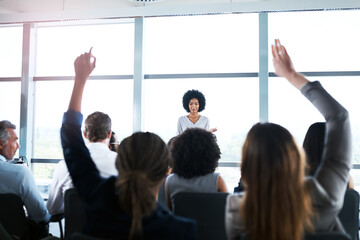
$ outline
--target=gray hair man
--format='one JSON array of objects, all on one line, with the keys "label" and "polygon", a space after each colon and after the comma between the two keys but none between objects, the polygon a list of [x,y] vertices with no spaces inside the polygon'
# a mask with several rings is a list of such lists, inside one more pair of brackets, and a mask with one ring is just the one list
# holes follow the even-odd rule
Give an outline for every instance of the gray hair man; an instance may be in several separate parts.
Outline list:
[{"label": "gray hair man", "polygon": [[30,231],[30,239],[39,239],[48,235],[48,224],[50,217],[44,203],[43,199],[40,194],[32,174],[26,166],[11,163],[17,151],[20,147],[18,143],[18,137],[16,131],[16,126],[9,121],[5,120],[0,121],[0,194],[7,194],[9,193],[14,194],[20,197],[26,208],[28,215]]}]

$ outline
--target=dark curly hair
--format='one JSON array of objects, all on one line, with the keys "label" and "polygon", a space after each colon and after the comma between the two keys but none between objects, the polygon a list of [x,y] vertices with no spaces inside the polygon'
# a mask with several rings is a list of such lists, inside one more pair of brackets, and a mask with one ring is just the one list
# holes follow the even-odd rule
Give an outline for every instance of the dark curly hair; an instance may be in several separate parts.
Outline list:
[{"label": "dark curly hair", "polygon": [[206,105],[206,100],[204,94],[197,90],[192,89],[194,90],[188,90],[184,95],[182,100],[184,109],[188,112],[190,112],[189,105],[190,100],[196,98],[199,102],[199,107],[198,112],[200,112],[204,110]]},{"label": "dark curly hair", "polygon": [[111,129],[111,121],[110,117],[106,114],[101,112],[94,112],[87,117],[85,121],[85,132],[89,141],[91,142],[95,142],[106,139],[108,133]]},{"label": "dark curly hair", "polygon": [[182,177],[189,178],[205,175],[209,173],[213,173],[218,166],[218,162],[221,153],[219,147],[213,134],[203,129],[197,128],[189,128],[178,136],[175,140],[172,147],[171,152],[173,159],[173,168],[172,172],[177,174]]}]

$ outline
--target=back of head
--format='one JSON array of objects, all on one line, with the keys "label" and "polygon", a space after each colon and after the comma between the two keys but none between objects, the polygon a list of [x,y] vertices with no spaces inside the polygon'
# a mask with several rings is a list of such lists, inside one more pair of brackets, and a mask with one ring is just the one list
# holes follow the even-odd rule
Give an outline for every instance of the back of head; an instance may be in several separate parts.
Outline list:
[{"label": "back of head", "polygon": [[85,121],[85,132],[87,139],[91,142],[95,142],[100,141],[106,139],[108,134],[111,129],[111,121],[110,117],[106,114],[101,112],[94,112],[87,117]]},{"label": "back of head", "polygon": [[306,153],[308,168],[308,175],[312,175],[311,176],[315,175],[317,169],[321,161],[324,146],[325,134],[325,130],[326,126],[324,122],[318,122],[313,124],[309,127],[309,128],[304,139],[303,146],[304,149]]},{"label": "back of head", "polygon": [[203,129],[197,128],[189,128],[176,138],[173,144],[172,150],[173,164],[173,172],[185,178],[190,178],[203,175],[214,172],[218,165],[218,161],[221,153],[218,145],[213,134]]},{"label": "back of head", "polygon": [[9,121],[5,120],[1,121],[0,122],[0,140],[5,144],[7,144],[7,142],[10,136],[10,134],[7,129],[16,129],[16,126]]},{"label": "back of head", "polygon": [[241,174],[246,192],[241,207],[241,213],[244,219],[246,229],[253,240],[267,239],[276,240],[294,239],[298,240],[302,239],[302,235],[306,226],[310,227],[311,201],[304,182],[304,160],[291,134],[284,128],[278,125],[270,123],[258,123],[252,127],[248,134],[242,150],[242,157]]},{"label": "back of head", "polygon": [[119,201],[122,209],[132,215],[132,223],[130,231],[129,239],[142,239],[142,217],[147,215],[156,209],[156,199],[154,195],[154,191],[159,185],[166,175],[168,168],[168,163],[170,156],[168,148],[162,139],[158,136],[152,133],[146,132],[147,133],[137,132],[122,141],[118,149],[118,156],[116,162],[116,166],[119,173],[116,186],[120,192]]}]

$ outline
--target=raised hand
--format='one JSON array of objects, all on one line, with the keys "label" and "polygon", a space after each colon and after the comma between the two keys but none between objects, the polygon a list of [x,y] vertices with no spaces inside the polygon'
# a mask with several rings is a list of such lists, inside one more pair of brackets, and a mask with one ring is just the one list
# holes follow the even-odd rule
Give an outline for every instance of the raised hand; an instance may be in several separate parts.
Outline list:
[{"label": "raised hand", "polygon": [[294,68],[291,60],[284,46],[279,43],[281,42],[277,39],[276,38],[275,42],[276,43],[270,47],[272,47],[273,63],[275,69],[275,73],[279,76],[287,78],[292,74],[296,72]]},{"label": "raised hand", "polygon": [[91,50],[92,52],[92,47],[89,52],[83,54],[76,58],[75,63],[74,61],[75,75],[75,81],[69,105],[69,110],[73,110],[79,112],[81,112],[81,105],[84,88],[87,80],[89,76],[95,67],[96,63],[96,58],[92,55]]},{"label": "raised hand", "polygon": [[92,55],[91,50],[92,52],[92,47],[91,47],[90,51],[86,53],[82,54],[78,57],[76,59],[74,63],[75,73],[75,80],[78,81],[86,81],[89,76],[95,67],[96,65],[96,58]]},{"label": "raised hand", "polygon": [[275,44],[270,47],[272,47],[273,63],[275,70],[275,72],[278,76],[286,78],[293,85],[300,90],[301,90],[304,85],[309,82],[309,81],[300,74],[296,72],[293,66],[293,64],[284,46],[279,43],[281,42],[277,39],[275,39]]}]

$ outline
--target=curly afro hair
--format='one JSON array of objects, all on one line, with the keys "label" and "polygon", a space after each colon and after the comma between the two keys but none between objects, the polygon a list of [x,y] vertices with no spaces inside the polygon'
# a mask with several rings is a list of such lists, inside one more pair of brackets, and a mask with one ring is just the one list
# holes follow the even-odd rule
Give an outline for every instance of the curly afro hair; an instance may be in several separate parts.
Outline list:
[{"label": "curly afro hair", "polygon": [[194,90],[188,90],[184,95],[182,101],[183,101],[183,105],[184,109],[188,112],[190,112],[189,105],[190,100],[196,98],[199,102],[199,107],[198,112],[200,112],[204,110],[206,105],[206,100],[204,94],[197,90],[192,89]]},{"label": "curly afro hair", "polygon": [[203,129],[197,128],[189,128],[178,136],[175,140],[173,144],[171,151],[173,159],[173,168],[172,172],[177,174],[182,177],[186,178],[190,178],[205,175],[209,173],[213,173],[218,166],[218,162],[221,153],[219,147],[213,134]]}]

